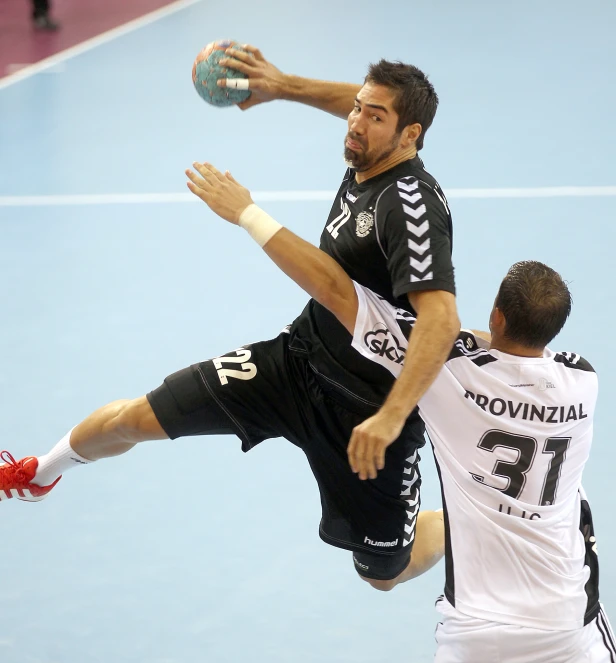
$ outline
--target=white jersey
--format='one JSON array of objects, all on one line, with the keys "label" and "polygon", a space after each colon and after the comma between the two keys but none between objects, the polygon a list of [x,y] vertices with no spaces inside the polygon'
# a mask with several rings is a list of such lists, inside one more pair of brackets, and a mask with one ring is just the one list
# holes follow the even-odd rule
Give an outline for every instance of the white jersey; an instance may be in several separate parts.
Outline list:
[{"label": "white jersey", "polygon": [[[462,332],[438,377],[418,405],[433,447],[442,486],[446,536],[446,597],[459,612],[481,619],[548,630],[574,630],[590,622],[599,612],[597,564],[590,511],[581,487],[582,474],[591,446],[594,413],[598,387],[596,373],[580,355],[545,350],[542,358],[525,358],[485,349],[486,344],[467,330]],[[414,319],[405,311],[395,308],[370,291],[355,283],[360,303],[353,340],[354,349],[399,375],[402,367],[399,350],[405,349]]]}]

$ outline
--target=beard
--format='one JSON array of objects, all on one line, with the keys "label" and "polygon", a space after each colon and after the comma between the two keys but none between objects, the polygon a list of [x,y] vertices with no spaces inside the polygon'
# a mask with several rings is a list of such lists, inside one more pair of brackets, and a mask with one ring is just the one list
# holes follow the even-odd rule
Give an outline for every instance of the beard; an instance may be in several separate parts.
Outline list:
[{"label": "beard", "polygon": [[344,151],[343,157],[346,165],[358,172],[362,172],[369,169],[388,158],[395,150],[398,146],[400,134],[395,134],[389,144],[379,149],[355,151],[349,148],[346,144],[346,139],[349,138],[363,146],[360,140],[349,132],[345,138]]}]

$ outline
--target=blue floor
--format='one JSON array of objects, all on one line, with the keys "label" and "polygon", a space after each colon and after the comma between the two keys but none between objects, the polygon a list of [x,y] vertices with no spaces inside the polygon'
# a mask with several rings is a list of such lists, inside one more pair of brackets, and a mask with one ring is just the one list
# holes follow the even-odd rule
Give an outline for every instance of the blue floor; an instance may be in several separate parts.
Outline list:
[{"label": "blue floor", "polygon": [[[616,185],[613,70],[616,59],[616,7],[610,2],[518,2],[292,2],[234,3],[234,12],[206,0],[66,61],[62,66],[0,89],[0,299],[2,303],[0,393],[1,446],[19,456],[43,453],[91,410],[111,400],[140,395],[183,366],[274,335],[302,309],[307,297],[273,267],[250,239],[196,203],[2,206],[3,196],[186,193],[184,171],[195,159],[212,161],[255,191],[336,190],[344,168],[341,157],[345,123],[311,109],[281,102],[244,112],[206,107],[191,87],[192,58],[207,41],[225,36],[255,43],[282,70],[320,78],[361,81],[368,63],[382,57],[413,62],[430,74],[442,101],[421,156],[445,189]],[[318,540],[319,497],[303,455],[283,440],[270,441],[244,456],[236,438],[215,437],[148,443],[119,459],[104,461],[66,475],[51,498],[40,504],[1,504],[0,659],[1,663],[183,663],[187,661],[273,663],[430,662],[434,651],[435,599],[443,587],[443,565],[388,594],[378,593],[357,579],[349,555]],[[616,393],[614,378],[612,276],[616,196],[468,199],[451,197],[455,228],[455,259],[461,315],[465,326],[484,327],[499,281],[514,261],[533,257],[550,263],[568,280],[575,300],[572,317],[552,348],[580,352],[596,366],[601,384],[594,447],[584,480],[594,510],[600,558],[602,595],[608,613],[616,613],[616,552],[610,412]],[[330,207],[327,201],[263,202],[269,213],[308,239],[317,240]],[[425,451],[423,506],[437,509],[441,497],[430,456]]]}]

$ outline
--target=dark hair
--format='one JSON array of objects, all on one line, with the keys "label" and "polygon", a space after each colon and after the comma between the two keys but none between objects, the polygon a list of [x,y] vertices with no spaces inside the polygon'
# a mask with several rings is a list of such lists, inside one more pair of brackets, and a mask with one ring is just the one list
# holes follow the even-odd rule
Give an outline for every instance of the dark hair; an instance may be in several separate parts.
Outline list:
[{"label": "dark hair", "polygon": [[422,131],[416,142],[417,151],[422,149],[425,133],[431,125],[435,116],[438,104],[438,97],[432,85],[425,74],[417,67],[399,62],[392,62],[382,59],[376,64],[371,64],[364,82],[385,86],[393,90],[396,94],[393,107],[399,117],[397,128],[397,132],[401,132],[408,125],[419,123],[422,127]]},{"label": "dark hair", "polygon": [[507,339],[532,348],[544,348],[562,329],[571,311],[572,299],[567,285],[558,273],[543,263],[535,261],[523,261],[513,265],[501,283],[495,305],[503,314],[506,322],[504,335]]}]

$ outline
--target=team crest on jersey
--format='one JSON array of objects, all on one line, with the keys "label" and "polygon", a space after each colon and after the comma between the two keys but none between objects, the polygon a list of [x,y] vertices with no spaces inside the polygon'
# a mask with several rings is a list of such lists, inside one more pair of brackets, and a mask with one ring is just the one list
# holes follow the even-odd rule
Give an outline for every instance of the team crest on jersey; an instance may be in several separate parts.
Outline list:
[{"label": "team crest on jersey", "polygon": [[359,237],[363,237],[367,236],[370,232],[374,224],[374,220],[373,216],[370,212],[362,211],[356,218],[356,235]]}]

